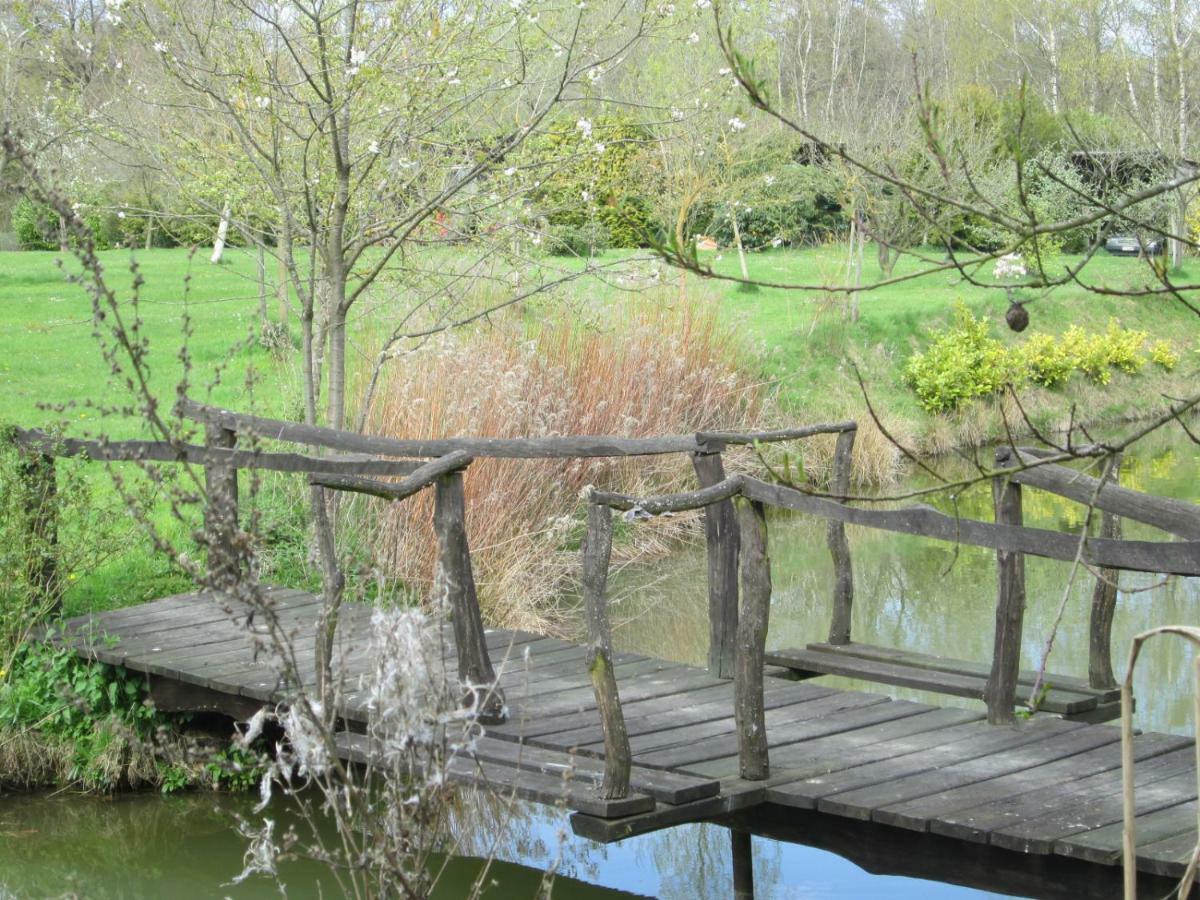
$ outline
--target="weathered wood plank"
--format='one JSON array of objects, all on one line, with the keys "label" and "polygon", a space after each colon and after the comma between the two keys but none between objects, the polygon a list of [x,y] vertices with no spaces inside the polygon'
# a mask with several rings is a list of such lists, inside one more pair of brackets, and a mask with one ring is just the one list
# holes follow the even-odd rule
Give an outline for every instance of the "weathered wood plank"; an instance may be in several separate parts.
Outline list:
[{"label": "weathered wood plank", "polygon": [[[1197,801],[1193,799],[1137,818],[1136,829],[1138,856],[1150,845],[1182,836],[1194,847],[1197,840]],[[1055,842],[1053,851],[1059,855],[1082,859],[1106,865],[1120,865],[1122,855],[1123,823],[1118,822],[1088,831],[1076,833]]]},{"label": "weathered wood plank", "polygon": [[1195,850],[1197,839],[1194,833],[1185,833],[1151,844],[1137,847],[1137,867],[1141,871],[1177,879],[1182,877]]},{"label": "weathered wood plank", "polygon": [[[481,788],[501,794],[514,795],[521,799],[553,806],[560,805],[597,818],[620,818],[655,810],[655,800],[645,794],[635,794],[623,799],[607,800],[594,797],[590,784],[560,774],[546,774],[534,769],[520,769],[494,762],[463,756],[457,756],[447,761],[445,768],[447,778],[454,783]],[[337,737],[338,754],[343,758],[358,764],[370,764],[372,760],[371,741],[366,735],[343,733]]]},{"label": "weathered wood plank", "polygon": [[889,782],[885,794],[894,797],[894,801],[876,809],[871,818],[881,823],[920,831],[928,830],[930,818],[928,809],[948,792],[961,787],[990,782],[1013,773],[1023,773],[1040,766],[1060,760],[1073,758],[1097,747],[1114,746],[1119,737],[1109,729],[1082,728],[1070,733],[1019,746],[1004,752],[955,763],[938,770]]},{"label": "weathered wood plank", "polygon": [[[732,678],[734,672],[738,609],[738,561],[740,541],[737,519],[732,500],[727,498],[705,507],[704,511],[708,573],[709,629],[708,669],[710,673],[721,678]],[[717,454],[693,454],[692,460],[700,488],[709,488],[724,481],[725,475],[721,456]]]},{"label": "weathered wood plank", "polygon": [[[821,652],[828,652],[897,664],[913,668],[940,671],[986,679],[990,670],[990,664],[958,659],[896,648],[852,642],[836,646],[826,643],[810,643],[806,649]],[[1099,702],[1105,703],[1119,700],[1119,689],[1091,687],[1086,679],[1057,673],[1047,673],[1041,681],[1047,687],[1061,692],[1064,700],[1071,699],[1068,695],[1077,694],[1096,697]],[[1018,670],[1017,683],[1019,688],[1031,689],[1038,678],[1038,671],[1030,669]],[[1043,704],[1040,709],[1061,713],[1061,709],[1050,709]]]},{"label": "weathered wood plank", "polygon": [[[1097,688],[1118,689],[1118,684],[1112,666],[1112,630],[1117,600],[1117,585],[1120,572],[1114,569],[1101,569],[1095,578],[1089,620],[1089,634],[1088,679],[1090,685]],[[1102,512],[1100,537],[1117,540],[1122,538],[1122,527],[1120,518],[1111,512]],[[1122,457],[1119,453],[1110,463],[1113,483],[1119,478]]]},{"label": "weathered wood plank", "polygon": [[439,550],[434,590],[443,592],[446,606],[451,612],[460,686],[465,694],[464,704],[474,710],[479,721],[489,725],[505,719],[503,692],[496,683],[496,676],[490,660],[474,578],[465,526],[465,508],[463,472],[457,469],[441,475],[435,480],[434,524]]},{"label": "weathered wood plank", "polygon": [[462,451],[455,451],[416,468],[400,482],[385,482],[354,475],[322,474],[311,474],[309,480],[311,484],[342,491],[365,494],[394,502],[400,501],[415,494],[438,481],[443,476],[468,467],[474,458]]},{"label": "weathered wood plank", "polygon": [[322,457],[312,457],[291,453],[269,452],[258,449],[243,450],[161,441],[97,441],[55,437],[42,431],[17,429],[16,436],[19,445],[58,457],[85,457],[92,461],[115,462],[146,462],[187,463],[201,465],[217,464],[235,469],[251,469],[289,473],[323,473],[333,475],[408,475],[421,464],[411,460],[381,459],[366,455],[337,455]]},{"label": "weathered wood plank", "polygon": [[676,436],[645,438],[630,438],[604,435],[506,439],[466,438],[407,440],[377,437],[249,415],[183,399],[177,407],[181,415],[195,421],[208,422],[262,438],[385,456],[412,457],[439,457],[461,449],[475,457],[529,458],[608,457],[718,451],[728,444],[764,443],[791,440],[823,433],[836,433],[854,424],[845,422],[812,425],[794,429],[745,433],[715,432]]},{"label": "weathered wood plank", "polygon": [[[946,798],[946,803],[955,805],[957,809],[937,811],[930,827],[933,832],[957,839],[986,843],[992,832],[1028,819],[1040,817],[1060,807],[1105,794],[1120,793],[1120,752],[1109,747],[1093,750],[1084,756],[1036,768],[1026,778],[1015,774],[995,781],[990,790],[977,788],[964,792],[961,807],[951,791]],[[1165,765],[1176,766],[1183,748],[1190,748],[1190,742],[1177,736],[1150,734],[1137,737],[1134,746],[1135,759],[1139,760],[1138,768],[1153,771]],[[1021,790],[1026,783],[1030,790]]]},{"label": "weathered wood plank", "polygon": [[[799,742],[827,735],[866,727],[880,722],[915,714],[917,710],[908,706],[895,704],[884,698],[872,698],[870,694],[857,697],[847,696],[839,701],[831,697],[832,705],[840,703],[840,707],[822,715],[800,721],[772,720],[771,714],[767,715],[767,725],[772,740],[776,746]],[[640,764],[660,767],[686,769],[692,764],[733,755],[737,749],[736,734],[720,734],[699,744],[680,745],[642,755],[635,752],[635,761]],[[809,711],[825,701],[818,700],[806,705]]]},{"label": "weathered wood plank", "polygon": [[[1043,464],[1012,474],[1013,480],[1055,493],[1081,503],[1093,505],[1100,510],[1147,524],[1192,541],[1200,540],[1200,506],[1188,501],[1148,494],[1109,483],[1100,488],[1100,479],[1057,464]],[[1022,449],[1018,454],[1022,463],[1027,464],[1037,462],[1035,456]],[[1005,454],[1005,459],[1011,458],[1011,449],[1002,447],[998,452]]]},{"label": "weathered wood plank", "polygon": [[[1074,805],[1063,807],[1046,816],[992,832],[991,844],[1020,852],[1044,854],[1051,853],[1056,842],[1070,835],[1115,823],[1122,818],[1122,801],[1119,794],[1096,798]],[[1139,817],[1196,797],[1196,775],[1193,761],[1192,767],[1184,766],[1178,774],[1151,781],[1138,781],[1135,802],[1136,813]]]},{"label": "weathered wood plank", "polygon": [[[1046,719],[1013,726],[998,727],[982,724],[964,729],[956,739],[924,750],[843,771],[820,780],[817,809],[842,816],[864,820],[870,819],[877,808],[904,799],[891,789],[891,785],[911,776],[935,773],[942,768],[1012,750],[1023,745],[1043,741],[1084,726],[1053,719]],[[920,782],[918,792],[926,786]]]},{"label": "weathered wood plank", "polygon": [[[686,694],[683,703],[662,703],[658,697],[652,710],[635,714],[636,710],[626,707],[626,727],[631,738],[681,727],[699,725],[718,720],[731,719],[733,704],[732,690],[728,690],[715,700],[707,700],[711,694],[699,691]],[[584,725],[529,739],[535,743],[552,744],[564,747],[589,748],[603,740],[597,719]],[[772,685],[764,691],[764,705],[767,710],[816,699],[836,693],[833,688],[814,688],[812,693],[799,693],[790,685]]]},{"label": "weathered wood plank", "polygon": [[[1075,780],[1063,779],[1062,784],[1000,800],[947,816],[942,820],[953,820],[999,846],[1020,847],[1021,835],[1015,835],[1016,839],[1007,841],[997,835],[1069,811],[1079,814],[1080,809],[1098,797],[1116,798],[1117,809],[1116,817],[1106,823],[1092,822],[1092,828],[1121,819],[1121,769],[1110,770]],[[1138,777],[1141,784],[1187,772],[1189,764],[1194,764],[1194,753],[1189,745],[1179,750],[1171,750],[1153,756],[1138,765]],[[1057,840],[1068,833],[1064,830],[1051,836]],[[1043,843],[1041,852],[1050,853],[1050,845]],[[940,834],[944,830],[936,825],[930,827]],[[1188,798],[1185,794],[1176,799],[1176,803]]]},{"label": "weathered wood plank", "polygon": [[[989,724],[1011,724],[1015,722],[1016,689],[1020,658],[1026,600],[1024,555],[1020,552],[1000,548],[996,552],[998,583],[991,671],[984,692]],[[998,478],[991,481],[996,525],[1020,528],[1023,522],[1021,486],[1015,482]]]},{"label": "weathered wood plank", "polygon": [[739,613],[735,667],[735,717],[737,728],[741,778],[752,781],[766,779],[769,774],[769,737],[767,733],[763,700],[764,657],[771,598],[771,576],[767,542],[767,527],[765,509],[761,503],[739,500],[738,507],[740,551],[740,581],[741,607]]},{"label": "weathered wood plank", "polygon": [[631,753],[612,661],[611,634],[606,605],[606,590],[612,543],[612,509],[596,504],[588,504],[586,533],[581,547],[582,565],[582,581],[587,637],[587,651],[586,664],[603,728],[604,754],[603,779],[597,793],[605,799],[619,799],[627,796],[630,790]]},{"label": "weathered wood plank", "polygon": [[[827,524],[827,545],[831,554],[834,570],[834,584],[829,644],[839,645],[848,643],[851,638],[851,621],[854,591],[852,563],[844,523],[831,519]],[[833,495],[843,497],[848,494],[853,460],[853,449],[857,433],[857,428],[839,433],[836,443],[829,490]]]},{"label": "weathered wood plank", "polygon": [[[787,649],[768,652],[765,657],[767,664],[790,667],[797,670],[855,678],[881,683],[982,700],[987,680],[977,675],[913,667],[907,665],[880,661],[842,652],[831,645],[823,645],[820,650],[805,650]],[[1062,691],[1051,687],[1043,698],[1040,709],[1070,716],[1096,708],[1098,702],[1096,696]]]},{"label": "weathered wood plank", "polygon": [[[604,775],[604,762],[593,758],[491,738],[483,738],[476,742],[473,753],[477,759],[502,763],[514,768],[526,768],[548,774],[562,775],[564,771],[569,772],[572,779],[594,783]],[[676,805],[716,795],[720,786],[718,781],[684,774],[638,767],[630,767],[630,788],[635,792],[649,795],[661,802]]]},{"label": "weathered wood plank", "polygon": [[[1070,562],[1075,559],[1079,541],[1078,536],[1047,529],[1001,525],[946,515],[929,506],[916,505],[890,510],[861,509],[779,485],[770,484],[742,475],[740,490],[745,496],[768,504],[850,524],[988,548],[1022,552],[1031,555]],[[1162,542],[1087,538],[1084,544],[1083,560],[1093,566],[1168,574],[1200,575],[1200,541]]]},{"label": "weathered wood plank", "polygon": [[[934,731],[949,736],[951,727],[979,721],[982,714],[962,709],[941,709],[907,701],[892,701],[904,707],[916,708],[915,714],[870,725],[860,729],[839,733],[802,742],[772,746],[773,770],[769,783],[786,791],[788,784],[888,757],[892,752],[885,749],[890,741],[908,737],[925,736],[926,746],[932,746],[951,737],[931,737]],[[720,758],[688,766],[688,772],[725,779],[737,773],[736,760],[732,758]],[[776,794],[772,788],[772,802],[793,806],[784,793]],[[801,799],[800,806],[806,805]]]},{"label": "weathered wood plank", "polygon": [[599,842],[612,842],[685,823],[699,821],[753,807],[763,802],[766,790],[762,782],[743,782],[737,779],[721,782],[721,791],[717,796],[676,806],[661,806],[651,812],[609,821],[586,815],[575,815],[571,817],[572,830],[578,835]]}]

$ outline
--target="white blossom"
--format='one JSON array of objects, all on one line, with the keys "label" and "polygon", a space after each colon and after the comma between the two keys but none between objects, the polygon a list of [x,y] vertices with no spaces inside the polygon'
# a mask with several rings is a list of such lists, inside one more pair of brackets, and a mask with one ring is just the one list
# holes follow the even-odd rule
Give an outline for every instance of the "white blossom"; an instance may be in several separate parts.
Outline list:
[{"label": "white blossom", "polygon": [[368,151],[372,154],[378,154],[382,151],[379,144],[377,141],[373,141],[369,144]]},{"label": "white blossom", "polygon": [[153,46],[154,51],[158,53],[167,53],[168,47],[164,42],[160,41],[156,41]]},{"label": "white blossom", "polygon": [[746,123],[739,117],[736,116],[729,119],[728,124],[730,129],[735,132],[739,132],[743,130],[747,127]]},{"label": "white blossom", "polygon": [[698,33],[692,32],[687,39],[688,44],[696,44],[700,42],[700,37]]},{"label": "white blossom", "polygon": [[995,262],[992,274],[995,279],[1015,279],[1025,277],[1028,271],[1020,254],[1011,253],[1001,257]]},{"label": "white blossom", "polygon": [[602,142],[596,142],[593,147],[595,154],[603,154],[606,149],[606,145]]},{"label": "white blossom", "polygon": [[259,95],[254,98],[254,103],[261,109],[265,109],[269,107],[271,103],[270,97],[263,95]]},{"label": "white blossom", "polygon": [[590,139],[593,127],[591,122],[588,119],[582,118],[576,122],[576,129],[580,131],[585,139]]}]

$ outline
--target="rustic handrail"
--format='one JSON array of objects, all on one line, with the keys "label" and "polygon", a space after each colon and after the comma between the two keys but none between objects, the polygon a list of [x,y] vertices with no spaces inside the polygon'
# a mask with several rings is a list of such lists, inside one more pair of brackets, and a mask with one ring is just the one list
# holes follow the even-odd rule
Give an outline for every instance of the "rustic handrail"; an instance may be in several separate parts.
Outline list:
[{"label": "rustic handrail", "polygon": [[[1028,449],[1022,448],[1015,453],[1021,462],[1031,466],[1009,476],[1015,481],[1054,493],[1118,516],[1148,524],[1189,540],[1200,540],[1200,506],[1186,501],[1148,494],[1110,483],[1101,486],[1099,479],[1058,464],[1038,464],[1039,457]],[[1011,459],[1010,448],[1002,448],[997,458]]]},{"label": "rustic handrail", "polygon": [[387,482],[355,476],[310,475],[309,483],[336,490],[365,494],[392,501],[402,500],[433,484],[444,475],[466,468],[474,459],[465,451],[455,451],[416,468],[401,482]]},{"label": "rustic handrail", "polygon": [[[851,524],[992,549],[1017,552],[1069,562],[1076,558],[1080,536],[1048,529],[992,523],[947,515],[928,505],[917,504],[890,510],[864,509],[782,485],[765,482],[750,476],[734,475],[709,488],[694,491],[644,497],[598,491],[593,494],[597,501],[621,510],[640,510],[653,515],[696,509],[737,494],[765,504]],[[1124,540],[1085,537],[1082,561],[1097,567],[1191,576],[1200,575],[1200,541],[1170,542]]]},{"label": "rustic handrail", "polygon": [[829,433],[840,433],[855,425],[850,422],[816,424],[794,429],[756,432],[717,432],[647,438],[595,435],[528,438],[479,438],[403,439],[387,438],[239,413],[183,398],[176,407],[179,414],[195,421],[214,424],[262,438],[393,457],[440,457],[459,449],[477,457],[540,459],[547,458],[595,458],[719,451],[728,445],[778,442]]},{"label": "rustic handrail", "polygon": [[108,441],[61,438],[40,430],[17,428],[13,435],[16,445],[27,450],[55,457],[82,457],[99,462],[158,462],[224,466],[235,469],[251,469],[289,473],[320,473],[332,475],[410,475],[421,463],[411,460],[383,459],[362,455],[338,455],[326,457],[314,457],[291,453],[200,446],[195,444],[140,440]]}]

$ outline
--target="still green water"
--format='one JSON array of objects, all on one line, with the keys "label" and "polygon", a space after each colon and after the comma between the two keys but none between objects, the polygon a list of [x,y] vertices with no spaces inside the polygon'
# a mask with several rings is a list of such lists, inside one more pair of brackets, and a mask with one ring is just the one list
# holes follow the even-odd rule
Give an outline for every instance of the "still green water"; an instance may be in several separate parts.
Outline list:
[{"label": "still green water", "polygon": [[[192,898],[280,896],[275,884],[261,877],[233,887],[246,846],[232,828],[236,816],[250,816],[251,798],[207,795],[175,797],[140,795],[105,799],[63,796],[0,796],[0,897]],[[569,900],[639,896],[705,900],[731,896],[729,832],[717,826],[691,825],[602,846],[573,836],[563,813],[525,804],[502,816],[484,800],[470,800],[456,819],[456,831],[468,857],[451,862],[438,886],[440,898],[464,897],[495,841],[485,897],[535,898],[547,867],[558,871],[552,896]],[[916,538],[852,528],[849,533],[856,583],[854,639],[977,660],[990,658],[996,588],[994,554]],[[694,546],[652,566],[623,573],[612,582],[617,645],[682,662],[703,663],[707,640],[704,548]],[[971,898],[986,893],[934,882],[870,874],[837,855],[805,846],[754,839],[756,895],[761,898]],[[769,647],[799,646],[826,637],[832,572],[822,524],[794,517],[771,522],[770,541],[774,589]],[[1200,579],[1163,579],[1125,573],[1114,630],[1114,657],[1121,671],[1130,636],[1154,624],[1198,622]],[[1184,733],[1190,730],[1190,651],[1177,642],[1149,647],[1136,676],[1139,727]],[[1152,437],[1126,458],[1121,483],[1139,490],[1200,501],[1200,450],[1177,429]],[[1037,666],[1066,584],[1068,565],[1030,558],[1028,562],[1028,606],[1025,623],[1024,664]],[[1085,675],[1091,579],[1084,573],[1070,589],[1049,670]],[[1027,524],[1068,530],[1082,527],[1082,507],[1027,488],[1024,505]],[[314,864],[285,864],[280,874],[290,897],[340,897],[335,885]],[[989,519],[991,496],[985,485],[957,498],[963,515]],[[944,704],[970,702],[831,679],[838,683]],[[1155,539],[1152,529],[1126,524],[1126,537]],[[277,803],[266,815],[285,821],[289,811]],[[907,486],[926,483],[913,476]]]}]

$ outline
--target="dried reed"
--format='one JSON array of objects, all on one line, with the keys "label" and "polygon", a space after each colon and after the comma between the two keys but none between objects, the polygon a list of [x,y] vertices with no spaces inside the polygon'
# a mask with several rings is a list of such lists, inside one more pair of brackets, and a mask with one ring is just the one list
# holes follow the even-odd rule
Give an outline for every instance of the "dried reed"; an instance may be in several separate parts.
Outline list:
[{"label": "dried reed", "polygon": [[[370,432],[406,438],[457,436],[502,437],[580,434],[647,436],[752,426],[762,414],[763,396],[757,384],[737,369],[740,345],[734,332],[721,326],[714,306],[695,299],[666,304],[667,296],[645,293],[584,321],[578,316],[557,315],[541,321],[534,333],[515,323],[449,335],[406,356],[388,371],[369,416]],[[558,598],[578,562],[574,551],[581,529],[579,492],[588,484],[634,492],[654,492],[694,485],[689,459],[677,456],[630,459],[529,461],[484,459],[473,464],[466,475],[467,520],[477,581],[486,613],[494,624],[564,634],[569,620]],[[421,496],[392,506],[358,499],[348,511],[370,533],[376,560],[385,573],[426,591],[433,571],[436,545],[430,528],[431,498]],[[663,551],[688,523],[682,517],[639,526],[621,550],[625,559]]]}]

